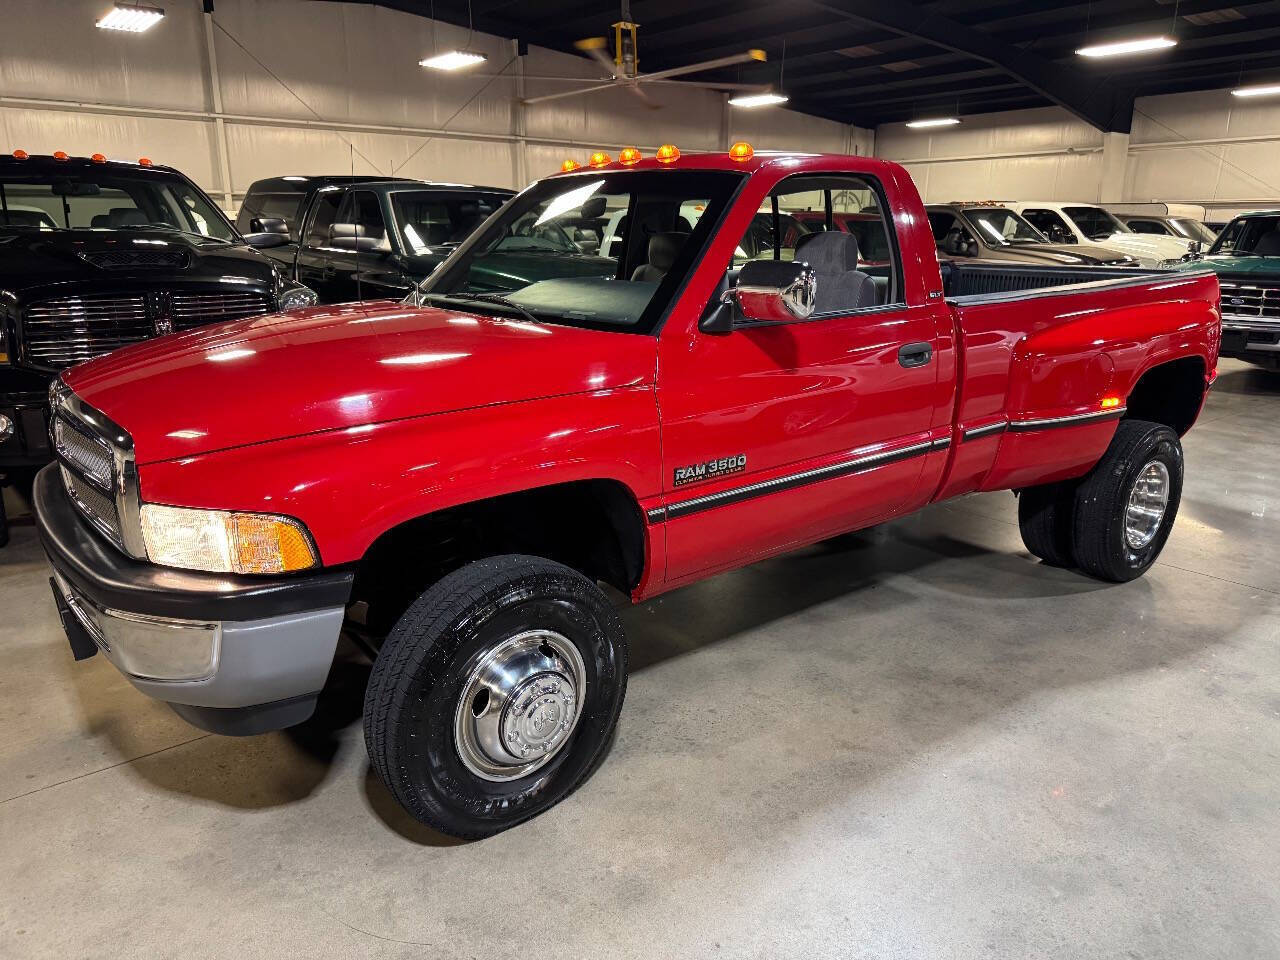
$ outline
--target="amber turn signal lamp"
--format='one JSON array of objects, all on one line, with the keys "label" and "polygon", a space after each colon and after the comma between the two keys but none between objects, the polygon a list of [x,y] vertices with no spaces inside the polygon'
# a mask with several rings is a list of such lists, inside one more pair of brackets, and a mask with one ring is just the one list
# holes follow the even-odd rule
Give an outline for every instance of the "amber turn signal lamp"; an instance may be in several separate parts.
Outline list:
[{"label": "amber turn signal lamp", "polygon": [[578,161],[571,159],[567,159],[562,163],[561,172],[571,172],[580,169],[581,165]]},{"label": "amber turn signal lamp", "polygon": [[15,149],[12,154],[15,159],[21,160],[25,160],[29,157],[28,153],[24,150],[20,149]]},{"label": "amber turn signal lamp", "polygon": [[102,153],[96,153],[91,156],[91,161],[95,163],[105,163],[107,159]]},{"label": "amber turn signal lamp", "polygon": [[59,150],[54,152],[52,156],[55,160],[64,161],[69,160],[68,154],[64,151]]},{"label": "amber turn signal lamp", "polygon": [[137,163],[141,166],[152,166],[152,162],[149,158],[145,157],[140,157]]},{"label": "amber turn signal lamp", "polygon": [[636,148],[632,147],[625,147],[620,151],[619,162],[624,165],[632,165],[640,161],[642,158],[640,151]]},{"label": "amber turn signal lamp", "polygon": [[603,167],[612,162],[612,158],[608,154],[601,151],[597,151],[592,154],[589,159],[589,165],[593,168],[598,168]]},{"label": "amber turn signal lamp", "polygon": [[1102,409],[1113,409],[1120,406],[1121,402],[1121,398],[1112,396],[1103,398],[1100,405]]},{"label": "amber turn signal lamp", "polygon": [[671,163],[676,161],[680,155],[680,151],[675,145],[669,144],[664,144],[658,148],[655,156],[659,163]]},{"label": "amber turn signal lamp", "polygon": [[729,155],[732,160],[739,161],[746,161],[752,158],[754,151],[750,144],[742,141],[733,144],[729,151]]}]

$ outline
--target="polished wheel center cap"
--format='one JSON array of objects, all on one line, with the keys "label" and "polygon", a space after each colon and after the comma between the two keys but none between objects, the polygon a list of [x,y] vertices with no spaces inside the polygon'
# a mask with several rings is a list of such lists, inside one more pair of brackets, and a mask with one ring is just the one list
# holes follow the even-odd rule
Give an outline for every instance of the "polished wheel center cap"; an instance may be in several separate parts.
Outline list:
[{"label": "polished wheel center cap", "polygon": [[530,630],[501,641],[482,655],[470,669],[455,710],[454,735],[459,757],[468,771],[486,780],[505,781],[522,778],[550,761],[569,742],[581,715],[587,683],[585,663],[575,644],[560,633],[546,630]]},{"label": "polished wheel center cap", "polygon": [[1162,461],[1154,460],[1146,464],[1139,473],[1129,496],[1124,515],[1124,534],[1126,543],[1131,550],[1141,550],[1151,543],[1158,532],[1167,509],[1170,487],[1170,477],[1168,469]]},{"label": "polished wheel center cap", "polygon": [[556,748],[568,733],[576,710],[576,693],[569,679],[559,674],[541,674],[528,680],[516,690],[505,712],[502,724],[503,747],[514,757],[521,759],[543,756]]}]

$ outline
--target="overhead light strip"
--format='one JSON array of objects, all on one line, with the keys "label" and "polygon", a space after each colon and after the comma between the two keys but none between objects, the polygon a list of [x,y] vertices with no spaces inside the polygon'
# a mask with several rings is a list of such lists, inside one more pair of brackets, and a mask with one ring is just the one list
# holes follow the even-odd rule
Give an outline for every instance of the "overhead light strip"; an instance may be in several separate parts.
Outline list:
[{"label": "overhead light strip", "polygon": [[1149,52],[1173,47],[1177,45],[1177,40],[1164,36],[1157,36],[1088,46],[1075,50],[1078,55],[1088,58],[1102,58],[1129,54]]},{"label": "overhead light strip", "polygon": [[1280,84],[1271,84],[1267,85],[1258,85],[1238,88],[1231,91],[1233,96],[1242,97],[1254,97],[1263,96],[1280,95]]},{"label": "overhead light strip", "polygon": [[733,106],[749,108],[781,104],[789,101],[789,97],[784,95],[770,92],[770,93],[753,94],[729,98],[728,103]]},{"label": "overhead light strip", "polygon": [[915,120],[907,122],[906,126],[910,128],[926,128],[950,126],[956,125],[961,122],[958,118],[950,117],[944,118],[936,118]]},{"label": "overhead light strip", "polygon": [[110,12],[96,22],[96,26],[101,29],[125,32],[142,33],[153,27],[163,19],[165,14],[162,8],[129,3],[116,3]]}]

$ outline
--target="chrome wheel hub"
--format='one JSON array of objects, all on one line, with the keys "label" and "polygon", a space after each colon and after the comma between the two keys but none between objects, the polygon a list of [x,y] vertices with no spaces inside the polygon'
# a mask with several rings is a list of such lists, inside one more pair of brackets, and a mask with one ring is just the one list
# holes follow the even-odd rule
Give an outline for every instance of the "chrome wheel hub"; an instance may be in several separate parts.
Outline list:
[{"label": "chrome wheel hub", "polygon": [[1147,463],[1139,473],[1129,496],[1124,515],[1124,533],[1126,545],[1132,550],[1143,550],[1153,541],[1160,527],[1167,508],[1170,486],[1170,478],[1167,466],[1162,461],[1154,460]]},{"label": "chrome wheel hub", "polygon": [[526,776],[551,760],[568,743],[579,719],[586,690],[586,669],[577,647],[563,635],[547,630],[530,630],[506,639],[483,655],[468,676],[455,711],[455,741],[461,761],[470,772],[488,781],[506,781]]}]

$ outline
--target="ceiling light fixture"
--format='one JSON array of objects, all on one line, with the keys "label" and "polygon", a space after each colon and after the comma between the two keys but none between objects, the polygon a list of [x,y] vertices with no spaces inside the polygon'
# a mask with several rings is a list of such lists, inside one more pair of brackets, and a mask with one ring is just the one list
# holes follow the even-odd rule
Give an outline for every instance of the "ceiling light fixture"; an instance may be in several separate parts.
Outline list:
[{"label": "ceiling light fixture", "polygon": [[961,122],[958,118],[950,117],[943,118],[934,118],[909,121],[905,125],[910,128],[925,128],[949,126],[956,125]]},{"label": "ceiling light fixture", "polygon": [[1271,84],[1236,88],[1230,92],[1233,96],[1242,97],[1248,97],[1267,96],[1280,94],[1280,84]]},{"label": "ceiling light fixture", "polygon": [[775,93],[770,92],[758,94],[751,94],[729,98],[728,103],[733,106],[750,108],[780,104],[788,102],[790,97]]},{"label": "ceiling light fixture", "polygon": [[462,50],[452,50],[419,61],[419,65],[427,68],[445,71],[451,71],[460,69],[484,62],[488,59],[485,54]]},{"label": "ceiling light fixture", "polygon": [[117,2],[108,14],[96,22],[96,26],[101,29],[139,33],[147,31],[165,17],[164,9],[135,3]]},{"label": "ceiling light fixture", "polygon": [[1174,39],[1164,36],[1145,38],[1086,46],[1076,50],[1077,55],[1089,58],[1099,58],[1129,54],[1147,52],[1174,47],[1178,42]]}]

